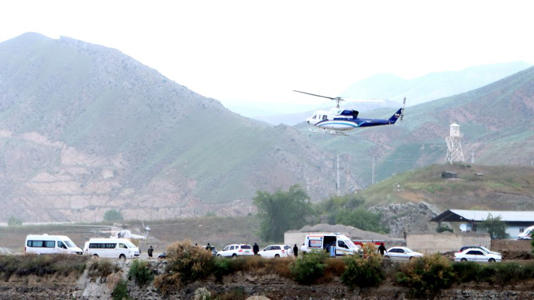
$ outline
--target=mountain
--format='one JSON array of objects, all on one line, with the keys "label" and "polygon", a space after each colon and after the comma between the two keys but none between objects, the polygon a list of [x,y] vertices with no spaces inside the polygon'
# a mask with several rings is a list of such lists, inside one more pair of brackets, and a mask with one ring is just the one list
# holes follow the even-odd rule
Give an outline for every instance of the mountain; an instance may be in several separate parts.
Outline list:
[{"label": "mountain", "polygon": [[400,102],[405,96],[409,100],[407,105],[414,105],[437,99],[454,95],[469,91],[481,87],[528,68],[530,65],[524,62],[513,62],[506,63],[476,66],[457,71],[439,72],[432,73],[419,77],[411,79],[403,79],[394,75],[388,74],[381,74],[356,82],[345,90],[341,95],[348,98],[371,98],[388,99]]},{"label": "mountain", "polygon": [[27,33],[0,44],[0,166],[0,202],[4,208],[0,213],[0,221],[15,215],[26,222],[34,221],[100,220],[104,212],[116,208],[127,218],[158,219],[214,213],[222,215],[251,212],[251,199],[257,190],[271,191],[293,184],[304,185],[315,200],[335,192],[334,156],[314,145],[294,128],[283,126],[273,127],[232,113],[215,100],[203,97],[172,81],[150,68],[116,50],[68,38],[52,39],[36,33]]},{"label": "mountain", "polygon": [[[477,164],[490,165],[509,165],[530,166],[534,165],[534,66],[491,84],[469,92],[420,104],[406,109],[404,120],[395,125],[378,128],[357,129],[349,136],[315,135],[314,141],[327,151],[340,153],[344,159],[341,164],[343,173],[350,174],[350,178],[357,178],[363,187],[372,183],[373,167],[376,182],[411,169],[445,162],[447,148],[444,138],[449,135],[449,125],[453,122],[459,123],[463,137],[462,142],[464,155],[469,163],[472,157]],[[372,117],[388,117],[391,112],[382,109],[368,113]],[[351,184],[341,184],[343,190],[350,190]],[[298,127],[304,133],[311,136],[302,125]]]}]

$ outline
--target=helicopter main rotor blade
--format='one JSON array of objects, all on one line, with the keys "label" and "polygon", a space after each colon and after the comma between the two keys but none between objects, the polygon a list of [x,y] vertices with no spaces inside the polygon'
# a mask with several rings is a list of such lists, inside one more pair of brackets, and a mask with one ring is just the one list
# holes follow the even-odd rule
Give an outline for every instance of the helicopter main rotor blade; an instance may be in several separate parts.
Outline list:
[{"label": "helicopter main rotor blade", "polygon": [[333,100],[335,100],[339,99],[339,97],[335,98],[337,97],[331,97],[315,94],[301,91],[295,90],[292,91],[296,92],[301,93],[314,96],[319,97],[325,98]]}]

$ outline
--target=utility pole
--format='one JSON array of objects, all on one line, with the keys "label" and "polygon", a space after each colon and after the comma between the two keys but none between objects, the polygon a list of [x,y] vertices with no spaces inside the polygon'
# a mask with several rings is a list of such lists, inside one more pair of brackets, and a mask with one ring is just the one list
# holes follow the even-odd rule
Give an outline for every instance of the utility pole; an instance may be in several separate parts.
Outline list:
[{"label": "utility pole", "polygon": [[339,165],[339,153],[336,153],[336,195],[339,196],[340,196],[340,182]]}]

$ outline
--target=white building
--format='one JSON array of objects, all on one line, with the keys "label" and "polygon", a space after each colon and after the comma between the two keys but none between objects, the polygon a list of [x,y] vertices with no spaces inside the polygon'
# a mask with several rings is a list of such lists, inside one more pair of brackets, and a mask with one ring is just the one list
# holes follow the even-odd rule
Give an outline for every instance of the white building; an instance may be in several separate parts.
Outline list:
[{"label": "white building", "polygon": [[534,225],[534,211],[500,211],[478,210],[450,209],[433,218],[431,221],[438,222],[456,222],[461,223],[459,228],[465,231],[477,231],[477,225],[486,220],[490,217],[494,218],[498,218],[506,224],[506,232],[510,239],[516,239],[519,233],[523,232],[528,227]]}]

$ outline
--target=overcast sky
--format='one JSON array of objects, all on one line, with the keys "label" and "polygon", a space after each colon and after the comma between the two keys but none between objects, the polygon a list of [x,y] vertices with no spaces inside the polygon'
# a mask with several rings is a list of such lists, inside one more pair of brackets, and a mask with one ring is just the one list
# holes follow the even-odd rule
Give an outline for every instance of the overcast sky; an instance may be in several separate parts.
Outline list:
[{"label": "overcast sky", "polygon": [[240,102],[255,103],[288,103],[288,109],[294,110],[294,105],[318,100],[291,92],[296,89],[336,96],[354,82],[378,73],[391,73],[406,78],[411,78],[431,72],[457,70],[476,65],[515,61],[534,63],[534,1],[287,1],[93,1],[29,1],[20,0],[0,2],[0,42],[29,31],[38,32],[53,38],[66,36],[118,49],[181,84],[203,95],[215,98],[230,106]]}]

